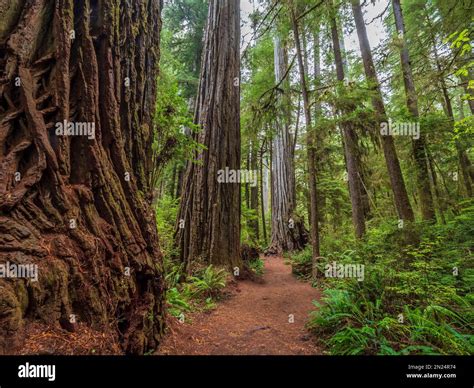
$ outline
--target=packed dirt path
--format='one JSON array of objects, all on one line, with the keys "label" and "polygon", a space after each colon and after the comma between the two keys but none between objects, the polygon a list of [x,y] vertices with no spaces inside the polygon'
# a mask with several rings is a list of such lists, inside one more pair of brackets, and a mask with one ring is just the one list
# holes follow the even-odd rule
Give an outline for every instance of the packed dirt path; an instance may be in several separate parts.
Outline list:
[{"label": "packed dirt path", "polygon": [[242,281],[237,283],[233,296],[217,304],[216,309],[203,313],[192,314],[189,320],[181,324],[175,320],[170,326],[170,331],[161,346],[157,354],[168,355],[301,355],[322,354],[305,328],[309,312],[314,308],[312,301],[319,298],[319,291],[311,287],[309,283],[298,281],[291,273],[291,266],[285,265],[282,257],[268,257],[263,259],[265,263],[264,280],[262,284],[249,281]]}]

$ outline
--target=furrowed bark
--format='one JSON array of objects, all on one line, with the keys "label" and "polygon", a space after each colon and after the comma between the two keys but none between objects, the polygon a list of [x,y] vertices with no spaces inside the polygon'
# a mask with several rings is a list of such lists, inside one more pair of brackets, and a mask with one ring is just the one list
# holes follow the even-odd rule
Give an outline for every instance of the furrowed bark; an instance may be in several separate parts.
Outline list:
[{"label": "furrowed bark", "polygon": [[211,0],[209,4],[208,23],[206,30],[199,90],[196,108],[195,122],[201,127],[201,131],[194,139],[207,148],[195,156],[199,163],[189,163],[183,182],[181,204],[175,237],[180,251],[180,258],[187,266],[194,261],[201,259],[208,263],[230,267],[240,267],[240,208],[241,192],[239,183],[235,182],[222,183],[218,182],[219,172],[227,168],[237,172],[240,168],[240,89],[239,85],[240,71],[240,0]]},{"label": "furrowed bark", "polygon": [[267,242],[266,220],[265,211],[265,197],[264,174],[264,146],[265,140],[260,148],[259,153],[259,168],[260,166],[259,175],[260,197],[261,217],[262,231],[264,244],[268,243]]},{"label": "furrowed bark", "polygon": [[[95,329],[113,332],[127,353],[141,354],[158,346],[164,325],[162,259],[159,249],[154,214],[150,206],[151,144],[152,119],[156,95],[156,82],[159,47],[161,3],[156,1],[131,2],[126,0],[105,2],[61,0],[16,2],[15,17],[4,24],[0,34],[0,163],[3,168],[0,180],[0,262],[38,265],[38,282],[24,279],[0,279],[0,349],[7,353],[21,346],[21,334],[31,321],[55,325],[70,320],[71,316]],[[64,122],[94,125],[94,136],[62,134],[56,130]]]},{"label": "furrowed bark", "polygon": [[[258,194],[259,190],[259,181],[256,181],[256,184],[250,187],[250,207],[254,212],[255,216],[255,220],[250,223],[250,227],[253,230],[255,237],[257,243],[259,239],[259,211],[258,204],[259,198]],[[253,139],[251,142],[250,168],[251,171],[256,174],[258,173],[258,145],[256,139]]]},{"label": "furrowed bark", "polygon": [[275,132],[272,142],[272,173],[271,177],[272,189],[271,199],[272,209],[272,230],[271,241],[268,252],[280,254],[284,251],[302,250],[308,241],[303,221],[296,213],[296,193],[293,144],[293,138],[290,133],[290,114],[288,95],[289,83],[287,79],[283,79],[288,67],[288,63],[284,45],[281,44],[279,36],[274,38],[274,59],[275,83],[279,84],[283,94],[279,98],[278,113],[275,123]]}]

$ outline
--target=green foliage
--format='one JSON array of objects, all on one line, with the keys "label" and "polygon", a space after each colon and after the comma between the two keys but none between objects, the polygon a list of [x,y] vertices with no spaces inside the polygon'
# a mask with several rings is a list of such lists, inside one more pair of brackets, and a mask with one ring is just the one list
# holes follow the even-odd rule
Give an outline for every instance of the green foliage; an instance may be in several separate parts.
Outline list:
[{"label": "green foliage", "polygon": [[226,280],[228,273],[223,269],[217,269],[212,265],[210,265],[207,267],[197,275],[190,278],[190,283],[193,296],[204,298],[217,298],[220,294],[222,290],[226,285]]},{"label": "green foliage", "polygon": [[299,252],[291,254],[291,256],[289,256],[289,260],[292,267],[292,273],[298,278],[303,280],[307,280],[311,278],[312,268],[312,252],[310,247],[306,247],[305,249]]},{"label": "green foliage", "polygon": [[168,262],[166,280],[167,287],[166,298],[169,313],[174,316],[179,318],[183,313],[203,309],[215,308],[215,301],[219,299],[223,290],[226,286],[227,272],[223,269],[217,269],[211,265],[204,268],[197,272],[192,276],[186,276],[183,271],[183,266]]},{"label": "green foliage", "polygon": [[157,96],[155,109],[152,151],[153,167],[151,182],[157,188],[162,182],[171,183],[169,192],[177,190],[173,186],[176,179],[176,170],[184,169],[188,160],[192,159],[196,151],[202,150],[202,146],[194,140],[192,134],[199,131],[199,127],[194,124],[192,109],[189,105],[189,96],[186,96],[180,78],[183,65],[177,57],[173,56],[172,45],[174,37],[171,30],[166,29],[162,30],[162,43],[160,65],[160,72],[157,82]]},{"label": "green foliage", "polygon": [[[470,35],[470,30],[467,28],[459,32],[457,31],[448,36],[447,42],[451,41],[451,48],[455,48],[459,50],[460,56],[462,57],[472,52],[472,48],[471,43],[472,38]],[[474,61],[470,61],[469,63],[461,67],[457,70],[456,75],[462,76],[466,77],[469,76],[469,71],[474,65]],[[472,21],[474,22],[474,18]]]},{"label": "green foliage", "polygon": [[468,139],[472,140],[472,136],[474,135],[474,116],[470,116],[455,122],[454,129],[456,139]]},{"label": "green foliage", "polygon": [[411,308],[407,306],[402,311],[404,321],[401,323],[401,317],[388,315],[384,308],[384,295],[371,299],[369,295],[361,289],[357,294],[346,290],[328,289],[324,291],[323,304],[315,303],[318,310],[312,313],[308,326],[315,333],[326,338],[324,342],[330,350],[331,354],[347,355],[368,354],[390,355],[419,353],[426,354],[471,354],[474,350],[474,338],[472,334],[468,334],[472,329],[472,325],[458,313],[448,308],[437,305],[430,305],[424,308]]},{"label": "green foliage", "polygon": [[168,311],[171,315],[175,317],[179,317],[183,312],[191,311],[192,309],[190,305],[190,296],[185,289],[180,291],[176,286],[172,288],[167,290],[166,295],[166,301],[168,305]]},{"label": "green foliage", "polygon": [[471,254],[474,231],[474,207],[472,202],[466,202],[459,215],[443,226],[421,224],[409,225],[402,229],[387,223],[371,229],[366,240],[358,244],[356,250],[336,250],[320,264],[334,260],[343,263],[357,263],[365,265],[365,280],[331,278],[326,280],[322,303],[315,303],[317,310],[311,314],[308,327],[321,338],[332,354],[472,354],[474,350],[474,321],[473,298],[474,260]]},{"label": "green foliage", "polygon": [[174,235],[175,225],[179,208],[179,200],[173,198],[168,195],[164,195],[156,204],[155,209],[156,220],[161,250],[165,258],[169,258],[175,255],[176,252],[176,248],[174,244]]},{"label": "green foliage", "polygon": [[[252,70],[250,77],[244,77],[242,85],[242,127],[244,134],[248,133],[250,135],[264,128],[268,124],[274,122],[275,112],[274,102],[275,93],[271,92],[274,85],[274,77],[273,67],[268,64],[273,62],[273,43],[270,36],[266,36],[253,47],[248,49],[245,58],[245,64]],[[262,109],[262,104],[266,104],[266,109]]]},{"label": "green foliage", "polygon": [[264,263],[262,259],[258,258],[257,259],[248,261],[247,263],[250,270],[251,270],[258,276],[263,276],[264,270]]},{"label": "green foliage", "polygon": [[[193,117],[188,106],[188,102],[182,95],[182,91],[179,85],[176,64],[174,60],[167,51],[165,46],[162,51],[162,57],[160,67],[160,74],[157,81],[157,97],[154,121],[155,129],[154,134],[153,149],[155,165],[154,180],[153,184],[157,185],[159,176],[162,171],[169,161],[174,159],[182,168],[186,161],[194,151],[201,148],[193,139],[189,134],[198,131],[198,127],[193,122]],[[165,30],[162,38],[166,42],[169,38]]]},{"label": "green foliage", "polygon": [[[322,273],[324,272],[324,268],[327,263],[336,260],[342,263],[346,262],[353,263],[354,261],[350,255],[356,253],[348,248],[355,244],[353,234],[349,231],[341,232],[333,231],[330,233],[325,234],[324,238],[321,242],[321,257],[318,263],[318,271]],[[304,280],[309,280],[312,275],[312,250],[310,246],[307,246],[304,250],[287,254],[287,258],[292,267],[292,273],[298,278]],[[334,255],[333,252],[339,252]]]},{"label": "green foliage", "polygon": [[251,226],[252,222],[258,221],[258,215],[256,211],[247,207],[244,200],[241,207],[241,243],[246,245],[253,246],[259,245],[254,231]]},{"label": "green foliage", "polygon": [[165,29],[164,30],[165,34],[168,33],[168,39],[165,40],[164,44],[175,60],[174,67],[177,71],[176,75],[179,82],[180,87],[183,91],[183,97],[187,99],[195,95],[199,82],[198,80],[202,50],[204,28],[206,21],[208,7],[205,0],[176,0],[168,2],[164,8],[163,16]]}]

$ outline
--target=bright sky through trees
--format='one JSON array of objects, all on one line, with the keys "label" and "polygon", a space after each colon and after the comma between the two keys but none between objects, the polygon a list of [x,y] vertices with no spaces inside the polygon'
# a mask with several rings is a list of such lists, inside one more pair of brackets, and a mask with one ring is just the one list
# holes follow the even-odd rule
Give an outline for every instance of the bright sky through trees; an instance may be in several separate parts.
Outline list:
[{"label": "bright sky through trees", "polygon": [[[377,18],[389,5],[389,0],[377,0],[375,3],[369,2],[364,6],[366,23],[371,23],[367,25],[368,36],[372,48],[378,47],[385,35],[385,29],[382,22],[382,18]],[[242,35],[242,38],[244,42],[243,47],[244,49],[252,37],[252,32],[249,17],[253,10],[252,0],[241,0]],[[349,36],[345,28],[344,34],[345,46],[348,51],[353,51],[356,55],[360,55],[360,51],[355,28]]]}]

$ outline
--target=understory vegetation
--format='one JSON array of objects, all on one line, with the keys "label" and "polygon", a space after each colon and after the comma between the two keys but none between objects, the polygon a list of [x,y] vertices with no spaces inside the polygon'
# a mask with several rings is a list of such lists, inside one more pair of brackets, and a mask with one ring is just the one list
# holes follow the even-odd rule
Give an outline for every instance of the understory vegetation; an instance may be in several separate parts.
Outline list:
[{"label": "understory vegetation", "polygon": [[[353,278],[333,278],[321,277],[318,285],[325,291],[321,303],[315,302],[316,309],[310,317],[307,327],[319,337],[330,354],[378,354],[385,355],[408,354],[474,354],[474,259],[472,255],[474,227],[474,202],[467,201],[461,204],[458,215],[444,225],[430,225],[419,223],[403,229],[392,223],[382,223],[370,229],[364,241],[342,241],[338,244],[331,240],[324,244],[323,258],[318,267],[323,275],[325,266],[334,261],[343,264],[363,264],[365,269],[363,282]],[[290,258],[295,272],[303,278],[309,277],[311,254],[306,250]]]}]

